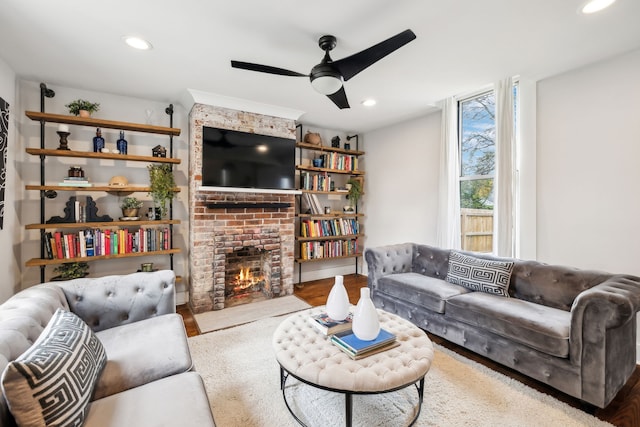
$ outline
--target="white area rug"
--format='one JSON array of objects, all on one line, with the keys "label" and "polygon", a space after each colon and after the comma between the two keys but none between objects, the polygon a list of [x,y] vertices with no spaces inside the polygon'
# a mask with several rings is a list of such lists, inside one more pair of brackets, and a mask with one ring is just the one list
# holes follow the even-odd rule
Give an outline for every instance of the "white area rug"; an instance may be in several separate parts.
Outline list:
[{"label": "white area rug", "polygon": [[[546,426],[611,426],[596,418],[439,346],[436,346],[435,360],[426,378],[424,403],[416,426],[461,426],[486,427],[505,426],[531,427]],[[272,350],[271,339],[274,330],[283,318],[274,317],[216,332],[188,338],[196,370],[203,376],[217,427],[281,427],[298,425],[286,408],[279,386],[279,368]],[[354,426],[404,426],[413,415],[413,406],[417,399],[415,388],[408,388],[403,391],[381,395],[354,396]],[[344,397],[340,394],[322,391],[289,379],[286,391],[294,410],[309,426],[344,426]]]},{"label": "white area rug", "polygon": [[204,333],[232,327],[274,316],[278,316],[291,313],[312,307],[302,300],[295,296],[289,295],[290,296],[279,297],[253,303],[240,305],[224,309],[197,314],[194,316],[200,332]]}]

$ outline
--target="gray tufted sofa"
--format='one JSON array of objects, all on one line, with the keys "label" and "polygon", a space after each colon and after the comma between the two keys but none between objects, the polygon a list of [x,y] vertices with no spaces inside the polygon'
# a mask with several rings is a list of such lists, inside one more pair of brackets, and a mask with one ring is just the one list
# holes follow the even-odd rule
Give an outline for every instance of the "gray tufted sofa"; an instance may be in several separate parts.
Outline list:
[{"label": "gray tufted sofa", "polygon": [[[366,249],[365,256],[368,266],[368,282],[375,305],[410,320],[421,328],[520,372],[590,404],[603,408],[608,405],[636,369],[636,313],[640,308],[640,278],[545,264],[539,262],[513,259],[514,265],[509,288],[509,298],[474,291],[445,281],[448,270],[450,250],[412,243],[407,243]],[[506,260],[490,254],[463,253],[489,260]]]},{"label": "gray tufted sofa", "polygon": [[[92,328],[107,352],[107,362],[97,383],[84,426],[214,426],[213,417],[201,377],[193,369],[182,317],[175,312],[175,275],[171,270],[149,273],[136,273],[128,275],[78,279],[68,281],[44,283],[19,292],[0,306],[0,372],[4,370],[8,363],[27,350],[40,334],[55,311],[60,308],[73,312]],[[7,427],[16,425],[0,392],[0,426]]]}]

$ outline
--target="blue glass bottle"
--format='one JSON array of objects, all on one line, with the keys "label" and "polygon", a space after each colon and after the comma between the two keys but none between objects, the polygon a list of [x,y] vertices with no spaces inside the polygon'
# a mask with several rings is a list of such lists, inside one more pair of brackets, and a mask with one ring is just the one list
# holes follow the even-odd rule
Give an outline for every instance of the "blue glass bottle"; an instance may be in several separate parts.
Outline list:
[{"label": "blue glass bottle", "polygon": [[96,152],[101,152],[101,150],[105,147],[105,143],[104,139],[101,135],[101,129],[97,127],[96,131],[96,135],[93,139],[93,151]]},{"label": "blue glass bottle", "polygon": [[120,154],[127,154],[127,142],[124,138],[124,131],[121,130],[119,139],[117,141],[117,148]]}]

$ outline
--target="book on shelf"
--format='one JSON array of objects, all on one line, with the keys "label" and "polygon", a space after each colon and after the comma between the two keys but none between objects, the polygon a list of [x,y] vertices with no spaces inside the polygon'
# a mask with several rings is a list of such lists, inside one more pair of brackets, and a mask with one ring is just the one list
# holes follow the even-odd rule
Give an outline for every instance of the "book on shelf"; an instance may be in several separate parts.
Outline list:
[{"label": "book on shelf", "polygon": [[353,358],[358,358],[363,357],[393,348],[399,344],[396,340],[396,336],[388,331],[381,328],[379,334],[374,340],[366,341],[358,339],[351,331],[342,332],[336,334],[331,337],[331,342],[341,350]]},{"label": "book on shelf", "polygon": [[349,313],[346,319],[339,321],[331,319],[326,312],[322,312],[322,313],[315,315],[309,317],[309,321],[322,333],[327,336],[342,332],[351,330],[352,320],[352,313]]},{"label": "book on shelf", "polygon": [[94,185],[87,181],[67,181],[66,178],[63,182],[59,182],[58,185],[60,186],[81,187],[90,187]]}]

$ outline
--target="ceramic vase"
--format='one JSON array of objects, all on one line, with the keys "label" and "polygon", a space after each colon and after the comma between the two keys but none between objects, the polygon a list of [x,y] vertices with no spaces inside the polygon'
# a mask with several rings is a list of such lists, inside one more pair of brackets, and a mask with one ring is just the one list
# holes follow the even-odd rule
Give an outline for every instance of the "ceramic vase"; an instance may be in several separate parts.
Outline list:
[{"label": "ceramic vase", "polygon": [[343,283],[343,276],[336,276],[334,284],[328,296],[326,304],[326,311],[328,316],[332,319],[338,321],[344,320],[349,314],[350,305],[347,292]]},{"label": "ceramic vase", "polygon": [[376,339],[380,331],[380,326],[377,311],[370,297],[370,290],[367,286],[360,289],[362,291],[353,316],[352,331],[357,338],[364,341],[370,341]]}]

